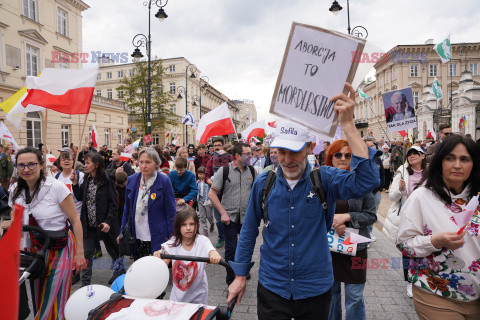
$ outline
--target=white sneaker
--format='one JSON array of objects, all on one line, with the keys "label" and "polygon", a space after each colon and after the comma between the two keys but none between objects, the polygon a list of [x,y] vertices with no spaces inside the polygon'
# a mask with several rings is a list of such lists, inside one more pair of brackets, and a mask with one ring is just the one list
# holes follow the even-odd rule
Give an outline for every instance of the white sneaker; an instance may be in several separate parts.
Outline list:
[{"label": "white sneaker", "polygon": [[413,284],[410,282],[408,282],[407,287],[407,295],[409,298],[413,298],[413,294],[412,290]]}]

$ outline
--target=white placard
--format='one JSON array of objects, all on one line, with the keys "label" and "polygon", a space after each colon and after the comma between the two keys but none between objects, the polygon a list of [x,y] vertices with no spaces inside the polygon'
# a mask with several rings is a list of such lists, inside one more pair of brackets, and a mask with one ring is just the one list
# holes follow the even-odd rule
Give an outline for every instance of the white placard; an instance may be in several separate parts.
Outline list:
[{"label": "white placard", "polygon": [[406,130],[412,128],[417,127],[417,121],[416,119],[412,89],[410,86],[406,88],[392,91],[382,94],[387,126],[387,132],[396,132]]},{"label": "white placard", "polygon": [[336,129],[336,118],[333,107],[334,103],[328,101],[334,96],[344,91],[345,82],[352,82],[359,63],[353,63],[354,54],[362,51],[365,44],[365,40],[333,31],[294,22],[289,37],[271,105],[270,112],[277,115],[302,124],[313,130],[333,137]]},{"label": "white placard", "polygon": [[346,232],[340,237],[332,227],[327,233],[327,237],[330,251],[348,255],[355,256],[357,249],[357,244],[348,245],[342,244],[348,236],[348,232],[358,234],[360,230],[352,228],[346,228]]}]

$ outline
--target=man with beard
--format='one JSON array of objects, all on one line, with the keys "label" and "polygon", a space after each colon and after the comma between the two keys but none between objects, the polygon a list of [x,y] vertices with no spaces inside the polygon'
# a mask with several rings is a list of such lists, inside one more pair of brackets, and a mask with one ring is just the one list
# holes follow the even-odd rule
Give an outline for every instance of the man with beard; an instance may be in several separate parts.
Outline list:
[{"label": "man with beard", "polygon": [[342,93],[333,97],[330,101],[335,101],[334,109],[352,151],[351,172],[327,166],[320,167],[320,176],[325,196],[326,205],[324,209],[310,179],[311,168],[307,160],[307,156],[312,146],[311,137],[305,127],[291,122],[285,122],[278,125],[271,147],[278,148],[279,166],[276,172],[276,179],[266,199],[266,212],[262,210],[262,193],[268,173],[264,173],[257,177],[254,183],[239,239],[234,262],[229,262],[236,274],[235,280],[229,287],[228,303],[237,295],[239,304],[246,288],[246,276],[253,265],[252,256],[261,221],[265,214],[268,218],[263,233],[264,241],[260,251],[259,283],[257,289],[257,311],[259,319],[327,319],[329,311],[330,289],[334,281],[330,251],[326,234],[332,225],[336,201],[363,197],[379,185],[379,176],[378,169],[373,159],[376,151],[368,149],[355,127],[353,120],[355,92],[352,86],[346,83],[350,96]]}]

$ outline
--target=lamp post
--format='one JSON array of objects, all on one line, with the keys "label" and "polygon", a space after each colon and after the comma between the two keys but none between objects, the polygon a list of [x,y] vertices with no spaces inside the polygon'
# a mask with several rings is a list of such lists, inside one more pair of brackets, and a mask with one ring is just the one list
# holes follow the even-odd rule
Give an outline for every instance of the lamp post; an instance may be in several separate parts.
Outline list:
[{"label": "lamp post", "polygon": [[[177,99],[181,99],[183,98],[182,93],[186,95],[186,88],[182,86],[178,86],[180,87],[177,87],[177,91],[178,93]],[[187,141],[185,137],[185,144],[186,146],[186,141]],[[185,125],[185,131],[187,130]]]},{"label": "lamp post", "polygon": [[[208,82],[209,78],[207,76],[203,76],[201,77],[200,78],[200,94],[197,96],[198,95],[194,95],[192,98],[193,101],[192,106],[197,106],[196,101],[199,101],[199,107],[200,119],[202,116],[202,89],[206,89],[209,87]],[[202,83],[203,80],[203,85]]]},{"label": "lamp post", "polygon": [[[190,77],[192,79],[196,79],[195,72],[197,68],[194,64],[190,64],[186,66],[185,75],[185,115],[189,114],[188,113],[188,72],[189,70],[191,74]],[[189,144],[188,143],[188,128],[186,125],[185,130],[185,145]]]},{"label": "lamp post", "polygon": [[144,6],[148,6],[148,36],[141,34],[136,34],[132,40],[132,44],[136,48],[131,56],[135,59],[139,59],[144,57],[139,48],[141,46],[146,45],[148,65],[148,77],[147,81],[148,85],[147,90],[148,90],[147,97],[147,128],[148,134],[151,134],[152,127],[151,118],[152,117],[151,112],[151,11],[152,3],[156,5],[159,9],[155,16],[162,23],[168,16],[165,12],[163,8],[168,4],[168,0],[149,0],[144,2]]},{"label": "lamp post", "polygon": [[[368,36],[368,32],[366,28],[362,26],[357,26],[352,29],[351,30],[350,21],[349,4],[349,0],[347,0],[347,15],[348,23],[347,30],[349,35],[353,34],[354,36],[366,39]],[[336,15],[344,8],[335,0],[329,9],[334,15]]]}]

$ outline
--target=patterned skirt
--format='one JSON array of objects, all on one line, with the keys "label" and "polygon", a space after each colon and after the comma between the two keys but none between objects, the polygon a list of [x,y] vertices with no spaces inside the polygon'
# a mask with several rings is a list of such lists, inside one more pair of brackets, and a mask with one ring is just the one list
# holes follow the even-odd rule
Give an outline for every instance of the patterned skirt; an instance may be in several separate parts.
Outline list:
[{"label": "patterned skirt", "polygon": [[35,320],[64,320],[64,307],[70,295],[72,282],[72,268],[74,256],[76,248],[74,237],[70,230],[67,243],[62,249],[58,250],[51,249],[46,251],[45,255],[46,265],[46,270],[43,277],[34,281],[35,293],[37,312],[35,316]]}]

